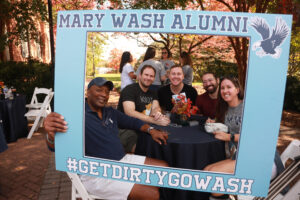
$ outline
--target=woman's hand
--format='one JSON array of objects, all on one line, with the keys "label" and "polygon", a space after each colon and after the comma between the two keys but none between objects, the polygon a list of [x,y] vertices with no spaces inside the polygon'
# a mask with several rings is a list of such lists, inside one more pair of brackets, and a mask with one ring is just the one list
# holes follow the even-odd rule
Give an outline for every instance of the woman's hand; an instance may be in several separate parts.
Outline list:
[{"label": "woman's hand", "polygon": [[215,120],[214,120],[210,118],[209,117],[206,121],[206,123],[215,123]]},{"label": "woman's hand", "polygon": [[213,132],[214,135],[216,139],[218,139],[224,141],[230,141],[230,134],[220,131],[215,131],[217,132]]}]

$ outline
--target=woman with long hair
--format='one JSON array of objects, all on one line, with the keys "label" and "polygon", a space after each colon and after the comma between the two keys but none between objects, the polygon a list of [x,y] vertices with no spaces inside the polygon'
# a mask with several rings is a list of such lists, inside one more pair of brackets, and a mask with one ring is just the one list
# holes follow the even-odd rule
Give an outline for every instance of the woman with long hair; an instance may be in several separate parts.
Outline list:
[{"label": "woman with long hair", "polygon": [[184,74],[184,78],[183,83],[190,85],[192,85],[193,79],[193,74],[192,61],[190,56],[189,53],[188,53],[184,51],[180,54],[180,58],[179,59],[182,66],[182,67]]},{"label": "woman with long hair", "polygon": [[166,72],[164,67],[161,62],[158,61],[154,59],[156,54],[156,52],[155,48],[151,47],[148,47],[145,54],[143,62],[141,63],[136,72],[136,73],[139,77],[141,69],[146,65],[150,65],[155,68],[156,73],[155,74],[155,79],[149,89],[153,91],[157,91],[161,86],[162,82],[164,82],[166,79]]},{"label": "woman with long hair", "polygon": [[121,59],[119,71],[121,74],[121,90],[126,87],[126,86],[135,82],[134,79],[136,79],[136,74],[135,76],[134,71],[132,65],[130,63],[133,61],[132,56],[129,51],[124,51],[126,52],[123,52]]},{"label": "woman with long hair", "polygon": [[165,47],[161,49],[161,58],[160,62],[164,65],[166,71],[169,70],[170,70],[170,68],[174,65],[176,64],[171,60],[172,56],[172,55],[169,49]]},{"label": "woman with long hair", "polygon": [[[233,155],[226,159],[209,165],[204,168],[204,171],[210,171],[228,173],[234,173],[236,162],[235,152],[232,150],[235,150],[240,136],[240,128],[242,120],[243,106],[243,98],[244,94],[239,82],[237,78],[229,77],[225,77],[220,80],[218,96],[218,101],[216,115],[216,121],[224,124],[228,126],[229,133],[218,131],[214,132],[214,137],[218,139],[229,143],[229,152]],[[214,197],[223,196],[223,194],[213,194]],[[208,118],[207,123],[216,122]]]},{"label": "woman with long hair", "polygon": [[[217,131],[213,133],[216,138],[225,141],[229,142],[229,148],[236,146],[239,140],[240,132],[240,128],[242,120],[243,106],[243,100],[244,94],[239,82],[237,78],[231,77],[225,77],[220,80],[219,90],[218,95],[218,101],[216,113],[216,121],[223,123],[228,126],[229,134],[221,131]],[[235,163],[235,155],[233,155],[232,159],[229,159],[218,162],[208,166],[204,169],[209,171],[213,170],[218,171],[230,173],[234,173]],[[208,119],[207,122],[214,122],[214,120]]]},{"label": "woman with long hair", "polygon": [[[175,65],[175,63],[171,60],[172,56],[171,52],[170,51],[167,47],[165,47],[161,49],[161,59],[160,61],[163,65],[167,74],[167,78],[169,75],[169,72],[171,67]],[[170,83],[169,78],[168,78],[165,80],[164,85],[166,85]]]},{"label": "woman with long hair", "polygon": [[151,47],[148,47],[145,53],[145,55],[143,61],[143,62],[149,60],[149,59],[153,59],[155,57],[156,53],[156,52],[155,48]]},{"label": "woman with long hair", "polygon": [[[209,165],[204,168],[204,171],[210,171],[228,173],[234,173],[236,164],[236,150],[240,136],[240,130],[242,121],[243,109],[243,103],[244,93],[239,82],[237,78],[231,77],[225,77],[220,80],[218,96],[218,101],[216,113],[216,121],[223,123],[228,126],[229,134],[221,131],[217,131],[213,133],[216,138],[224,141],[229,142],[228,149],[230,154],[229,158]],[[277,151],[275,153],[273,166],[272,169],[271,180],[277,176],[284,170],[284,166]],[[224,199],[223,194],[215,193],[210,199]],[[214,120],[208,119],[207,122],[214,122]]]}]

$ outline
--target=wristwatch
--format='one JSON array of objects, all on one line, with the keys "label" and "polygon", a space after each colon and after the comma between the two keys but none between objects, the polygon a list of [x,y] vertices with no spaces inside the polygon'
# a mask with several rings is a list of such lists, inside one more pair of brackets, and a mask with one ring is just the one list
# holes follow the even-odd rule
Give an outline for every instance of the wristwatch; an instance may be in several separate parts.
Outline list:
[{"label": "wristwatch", "polygon": [[149,133],[150,135],[150,131],[155,128],[151,126],[147,129],[147,133]]},{"label": "wristwatch", "polygon": [[235,138],[235,134],[231,133],[230,137],[230,141],[234,143]]}]

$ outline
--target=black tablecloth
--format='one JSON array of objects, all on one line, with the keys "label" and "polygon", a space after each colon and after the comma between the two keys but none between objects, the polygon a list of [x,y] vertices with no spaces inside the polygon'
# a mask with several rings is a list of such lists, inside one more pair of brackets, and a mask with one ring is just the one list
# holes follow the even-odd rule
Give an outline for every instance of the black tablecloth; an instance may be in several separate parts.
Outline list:
[{"label": "black tablecloth", "polygon": [[0,120],[0,153],[6,150],[7,148],[7,146],[5,138],[3,131],[2,123]]},{"label": "black tablecloth", "polygon": [[0,100],[0,120],[2,120],[4,134],[7,142],[13,142],[17,140],[18,138],[25,137],[28,135],[28,126],[26,117],[23,116],[26,112],[26,97],[23,95],[18,95],[20,96],[16,96],[13,100],[5,99],[7,100]]},{"label": "black tablecloth", "polygon": [[[139,155],[144,155],[148,157],[164,160],[171,166],[169,167],[183,168],[201,170],[209,164],[225,159],[225,151],[224,142],[216,139],[210,134],[205,132],[203,125],[201,125],[190,127],[174,127],[170,126],[164,127],[155,127],[170,132],[167,145],[160,145],[154,141],[152,139],[150,135],[145,133],[139,133],[138,140],[135,153]],[[187,200],[196,199],[208,199],[208,194],[201,192],[195,192],[179,190],[172,190],[169,199]]]}]

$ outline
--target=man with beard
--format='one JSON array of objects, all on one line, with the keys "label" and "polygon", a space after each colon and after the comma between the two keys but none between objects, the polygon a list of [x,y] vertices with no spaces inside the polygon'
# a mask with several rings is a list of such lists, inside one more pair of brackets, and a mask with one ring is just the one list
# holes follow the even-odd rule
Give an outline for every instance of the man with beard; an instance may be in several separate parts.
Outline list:
[{"label": "man with beard", "polygon": [[216,109],[218,92],[218,86],[219,80],[214,74],[210,72],[207,72],[203,74],[202,77],[203,86],[206,92],[204,94],[198,95],[197,99],[196,100],[196,105],[198,108],[198,114],[201,114],[210,118],[213,119],[215,118]]},{"label": "man with beard", "polygon": [[182,67],[178,65],[175,65],[170,68],[169,79],[171,83],[159,89],[158,93],[158,97],[161,108],[165,111],[171,111],[173,107],[172,100],[173,95],[178,95],[182,93],[184,93],[187,99],[188,97],[192,102],[194,104],[197,97],[197,91],[191,86],[183,83],[184,75]]},{"label": "man with beard", "polygon": [[[149,89],[155,78],[156,71],[154,67],[150,65],[144,65],[140,71],[140,77],[137,83],[131,84],[124,88],[121,92],[119,101],[118,106],[118,110],[124,113],[129,116],[137,118],[145,122],[162,126],[166,126],[170,123],[170,119],[161,113],[161,109],[159,105],[157,94],[153,91]],[[124,147],[126,152],[133,153],[135,149],[135,145],[137,140],[137,135],[135,131],[124,129],[120,129],[119,136]]]}]

